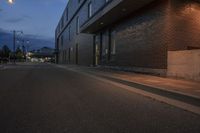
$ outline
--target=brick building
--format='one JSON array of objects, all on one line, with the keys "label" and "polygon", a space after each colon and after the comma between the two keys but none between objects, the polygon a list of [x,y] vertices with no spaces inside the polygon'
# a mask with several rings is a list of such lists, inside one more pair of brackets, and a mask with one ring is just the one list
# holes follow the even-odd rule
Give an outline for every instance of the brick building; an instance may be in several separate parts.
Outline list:
[{"label": "brick building", "polygon": [[[171,52],[182,51],[193,51],[197,52],[197,58],[200,57],[199,51],[200,47],[200,0],[121,0],[69,0],[69,1],[56,29],[56,38],[57,62],[60,63],[94,66],[100,65],[101,66],[106,66],[144,72],[162,74],[166,75],[169,67],[172,75],[179,74],[172,72],[182,67],[180,64],[174,66],[173,62],[177,62],[179,56],[171,56]],[[200,67],[196,60],[190,63],[197,65],[196,76],[200,75]],[[181,60],[188,60],[186,58]]]}]

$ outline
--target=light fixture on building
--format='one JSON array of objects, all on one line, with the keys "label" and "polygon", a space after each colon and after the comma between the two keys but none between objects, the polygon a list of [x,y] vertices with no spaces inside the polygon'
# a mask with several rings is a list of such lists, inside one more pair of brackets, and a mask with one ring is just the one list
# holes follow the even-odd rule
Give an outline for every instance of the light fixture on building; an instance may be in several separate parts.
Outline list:
[{"label": "light fixture on building", "polygon": [[105,23],[101,22],[100,25],[103,25]]},{"label": "light fixture on building", "polygon": [[123,8],[122,11],[125,12],[128,10],[125,8]]}]

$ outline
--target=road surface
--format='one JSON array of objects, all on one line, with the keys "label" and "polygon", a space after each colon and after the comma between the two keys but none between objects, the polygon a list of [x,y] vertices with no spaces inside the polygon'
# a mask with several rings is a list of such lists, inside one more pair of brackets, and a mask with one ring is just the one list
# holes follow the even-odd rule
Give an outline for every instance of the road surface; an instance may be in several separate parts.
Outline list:
[{"label": "road surface", "polygon": [[81,73],[59,68],[53,65],[41,64],[36,65],[23,65],[15,67],[10,67],[6,69],[0,70],[0,133],[200,133],[200,116],[149,98],[129,91],[125,89],[107,83],[82,74]]}]

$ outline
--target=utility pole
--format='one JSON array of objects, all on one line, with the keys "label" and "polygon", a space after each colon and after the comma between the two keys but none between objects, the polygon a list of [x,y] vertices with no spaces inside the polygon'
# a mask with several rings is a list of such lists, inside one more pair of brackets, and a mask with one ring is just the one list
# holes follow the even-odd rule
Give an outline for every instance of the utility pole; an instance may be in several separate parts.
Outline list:
[{"label": "utility pole", "polygon": [[14,58],[13,56],[14,60],[14,65],[16,62],[16,33],[21,32],[19,33],[23,34],[23,31],[19,31],[13,30],[13,52],[14,56],[13,54]]},{"label": "utility pole", "polygon": [[29,60],[27,60],[29,49],[30,41],[28,39],[26,42],[27,46],[26,44],[26,62]]},{"label": "utility pole", "polygon": [[14,65],[16,61],[16,59],[15,47],[16,45],[16,31],[14,29],[13,34],[13,54],[14,58],[13,56],[14,60]]}]

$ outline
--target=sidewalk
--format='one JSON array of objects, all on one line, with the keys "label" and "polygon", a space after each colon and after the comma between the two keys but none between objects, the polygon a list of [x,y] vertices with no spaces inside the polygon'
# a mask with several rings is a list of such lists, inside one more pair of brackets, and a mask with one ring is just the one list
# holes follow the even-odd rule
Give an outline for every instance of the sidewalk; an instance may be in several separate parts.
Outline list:
[{"label": "sidewalk", "polygon": [[101,75],[105,77],[108,77],[121,80],[135,83],[155,88],[166,91],[173,92],[184,95],[200,99],[200,82],[190,81],[182,79],[179,79],[167,78],[155,76],[143,74],[141,74],[130,72],[117,71],[108,69],[98,68],[87,67],[73,66],[67,66],[67,67],[79,70],[84,70],[85,72],[89,72],[94,74],[97,75]]},{"label": "sidewalk", "polygon": [[161,77],[148,75],[132,73],[130,72],[126,72],[112,71],[97,69],[98,71],[99,72],[107,75],[108,76],[114,77],[120,79],[145,85],[153,87],[160,89],[166,90],[182,94],[186,95],[200,98],[200,82],[190,81],[182,79],[165,78]]},{"label": "sidewalk", "polygon": [[0,69],[3,69],[4,68],[4,64],[0,64]]},{"label": "sidewalk", "polygon": [[12,64],[14,63],[12,63],[8,62],[10,63],[0,64],[0,70],[3,69],[15,66]]},{"label": "sidewalk", "polygon": [[39,64],[41,63],[24,62],[20,62],[12,63],[14,62],[10,62],[6,64],[0,64],[0,70],[9,69],[19,68],[23,66],[29,66]]},{"label": "sidewalk", "polygon": [[177,79],[167,78],[149,75],[130,72],[126,72],[118,71],[102,68],[87,67],[70,65],[55,65],[58,67],[66,69],[70,71],[72,71],[84,74],[98,80],[102,81],[106,83],[112,84],[116,86],[141,95],[154,99],[184,110],[192,112],[196,114],[200,115],[200,83],[198,82],[190,81],[181,79]]}]

